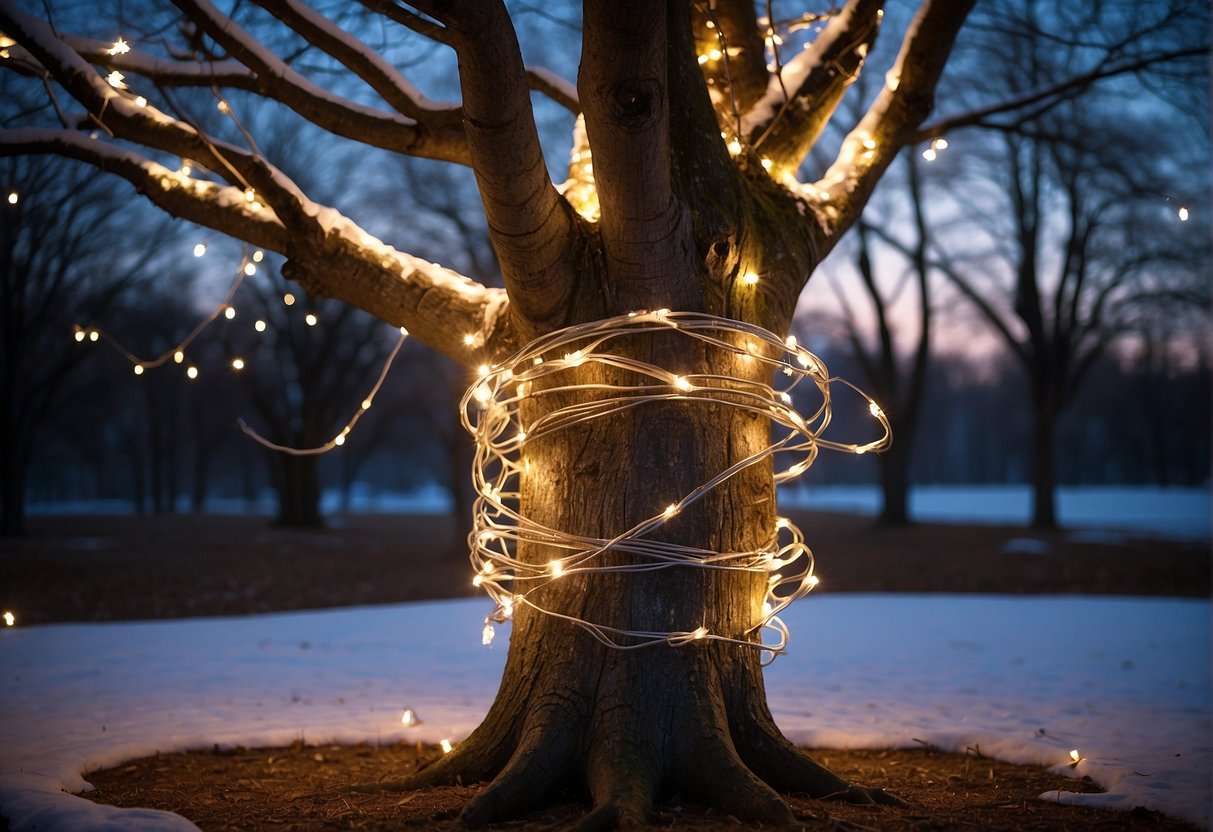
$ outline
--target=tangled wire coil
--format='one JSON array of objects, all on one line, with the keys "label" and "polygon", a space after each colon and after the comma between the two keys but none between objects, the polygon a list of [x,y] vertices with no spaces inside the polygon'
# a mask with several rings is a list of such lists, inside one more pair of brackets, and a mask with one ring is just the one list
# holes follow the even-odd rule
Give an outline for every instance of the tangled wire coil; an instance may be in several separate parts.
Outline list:
[{"label": "tangled wire coil", "polygon": [[[712,315],[663,309],[627,314],[557,330],[536,339],[499,364],[485,365],[461,401],[461,421],[477,441],[472,474],[476,494],[469,545],[475,585],[483,589],[496,605],[484,622],[483,643],[492,643],[495,624],[507,621],[520,604],[582,627],[604,644],[615,649],[633,649],[660,644],[679,646],[706,639],[732,642],[762,650],[767,663],[785,648],[789,632],[777,614],[816,585],[812,553],[798,528],[785,517],[777,517],[773,538],[754,551],[718,552],[653,539],[649,536],[690,505],[743,470],[780,454],[791,454],[796,461],[773,475],[777,485],[804,474],[823,448],[858,454],[884,450],[892,440],[888,420],[877,404],[845,380],[830,376],[823,362],[789,336],[786,340],[759,326]],[[681,401],[693,406],[707,401],[761,415],[786,431],[764,449],[739,460],[656,513],[610,539],[581,536],[540,524],[517,509],[521,480],[528,463],[521,458],[524,446],[540,437],[648,403]],[[752,572],[769,576],[760,619],[740,638],[713,632],[705,625],[691,631],[656,632],[619,629],[540,606],[533,597],[535,590],[573,573],[640,573],[676,567]],[[610,349],[619,338],[674,332],[737,358],[746,375],[724,373],[680,374]],[[877,440],[862,444],[842,443],[822,437],[832,418],[831,385],[837,381],[864,396],[883,433]],[[580,384],[562,381],[571,370],[593,362],[636,382]],[[808,419],[793,407],[793,391],[807,379],[816,389],[821,401]],[[534,544],[562,554],[546,563],[532,563],[516,558],[518,544]],[[522,401],[543,396],[552,406],[524,424]],[[556,404],[579,390],[594,393],[571,404]],[[604,563],[607,552],[627,553],[626,563]],[[773,643],[762,640],[765,630],[775,634]],[[799,568],[782,571],[800,561]]]}]

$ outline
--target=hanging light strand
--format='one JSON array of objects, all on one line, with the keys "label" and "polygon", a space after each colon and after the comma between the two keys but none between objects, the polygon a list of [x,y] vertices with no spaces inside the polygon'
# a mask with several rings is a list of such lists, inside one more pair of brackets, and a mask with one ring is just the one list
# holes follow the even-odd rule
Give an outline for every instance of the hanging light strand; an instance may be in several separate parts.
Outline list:
[{"label": "hanging light strand", "polygon": [[180,363],[179,355],[211,324],[221,316],[234,317],[226,314],[233,309],[231,303],[237,291],[248,276],[253,273],[245,268],[253,262],[246,249],[235,277],[222,301],[190,331],[188,335],[174,346],[153,358],[142,358],[135,354],[106,332],[95,327],[74,326],[76,341],[83,341],[86,336],[93,341],[104,340],[108,345],[134,365],[138,374],[142,374],[143,370],[158,368],[171,359]]},{"label": "hanging light strand", "polygon": [[407,328],[400,327],[397,340],[389,353],[371,390],[363,399],[360,407],[340,431],[331,439],[322,445],[310,448],[296,448],[275,443],[267,439],[252,428],[242,419],[238,419],[238,425],[245,434],[263,446],[272,450],[294,456],[309,456],[322,454],[343,445],[347,437],[365,413],[371,408],[374,399],[384,382],[396,357],[408,336]]},{"label": "hanging light strand", "polygon": [[[475,585],[485,591],[496,606],[485,620],[484,643],[492,642],[494,622],[503,623],[522,605],[582,627],[602,643],[615,649],[635,649],[659,644],[682,645],[706,639],[738,643],[761,650],[767,662],[784,649],[789,633],[777,614],[816,585],[812,553],[792,521],[778,516],[773,538],[755,551],[717,552],[653,539],[649,537],[688,507],[742,471],[780,455],[792,455],[795,461],[773,475],[777,485],[805,473],[822,448],[858,454],[886,449],[891,440],[888,420],[878,404],[864,396],[883,433],[877,440],[860,444],[840,442],[822,437],[832,418],[831,385],[838,382],[865,395],[845,380],[829,376],[823,361],[790,338],[783,340],[761,327],[712,315],[662,310],[629,314],[559,330],[535,340],[500,364],[484,367],[461,401],[463,426],[475,436],[473,528],[468,538]],[[765,448],[737,462],[631,528],[608,540],[578,535],[540,524],[519,510],[520,479],[530,468],[522,449],[536,438],[656,401],[723,405],[765,417],[785,431]],[[682,567],[767,574],[768,584],[760,618],[741,638],[712,632],[705,624],[692,631],[654,632],[619,629],[542,607],[532,593],[570,574],[637,573]],[[739,373],[680,374],[610,350],[614,338],[676,332],[722,352]],[[641,380],[635,384],[578,384],[561,381],[569,371],[589,362],[621,370]],[[600,397],[554,408],[524,424],[520,404],[530,396],[561,402],[577,391],[592,392]],[[806,381],[815,387],[821,403],[807,419],[792,406],[792,391]],[[540,546],[562,554],[546,563],[530,563],[515,556],[519,543]],[[607,552],[628,553],[632,563],[601,565]],[[779,387],[758,379],[773,376]]]}]

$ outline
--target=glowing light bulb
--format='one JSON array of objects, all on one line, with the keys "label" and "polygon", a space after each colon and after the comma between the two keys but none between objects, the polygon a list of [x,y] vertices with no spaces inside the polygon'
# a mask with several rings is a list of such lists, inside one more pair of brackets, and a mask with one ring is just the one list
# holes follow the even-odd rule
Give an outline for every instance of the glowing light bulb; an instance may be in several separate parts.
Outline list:
[{"label": "glowing light bulb", "polygon": [[256,274],[257,269],[255,264],[251,262],[245,264],[243,271],[246,276],[252,276]]},{"label": "glowing light bulb", "polygon": [[407,708],[402,712],[401,723],[407,727],[418,724],[419,722],[415,712],[411,709]]},{"label": "glowing light bulb", "polygon": [[123,38],[119,37],[107,51],[110,56],[125,54],[129,52],[130,48]]},{"label": "glowing light bulb", "polygon": [[232,359],[231,366],[234,370],[239,371],[243,370],[245,367],[245,361],[241,358],[237,357]]},{"label": "glowing light bulb", "polygon": [[773,613],[773,608],[770,602],[764,602],[762,606],[762,614],[764,618],[768,617]]},{"label": "glowing light bulb", "polygon": [[491,645],[495,636],[495,629],[491,623],[486,621],[482,630],[482,645],[487,646]]},{"label": "glowing light bulb", "polygon": [[183,159],[179,168],[178,173],[184,176],[190,176],[192,172],[192,165],[188,159]]},{"label": "glowing light bulb", "polygon": [[226,101],[221,99],[217,103],[217,107],[218,111],[222,113],[226,113],[230,112],[230,107]]},{"label": "glowing light bulb", "polygon": [[261,262],[264,257],[264,252],[259,249],[253,252],[252,257],[253,262]]},{"label": "glowing light bulb", "polygon": [[233,320],[236,315],[236,311],[235,308],[231,306],[227,306],[224,312],[224,317],[229,320]]},{"label": "glowing light bulb", "polygon": [[759,276],[753,272],[746,272],[742,278],[742,282],[746,285],[752,286],[757,284],[759,281]]},{"label": "glowing light bulb", "polygon": [[564,572],[563,565],[558,561],[554,560],[549,563],[549,571],[553,578],[559,578],[563,576]]},{"label": "glowing light bulb", "polygon": [[264,320],[257,320],[254,324],[255,331],[260,332],[265,332],[267,325]]},{"label": "glowing light bulb", "polygon": [[1188,208],[1184,206],[1180,206],[1177,212],[1178,219],[1182,222],[1186,222],[1189,218],[1190,214]]},{"label": "glowing light bulb", "polygon": [[186,371],[187,376],[191,381],[197,378],[199,372],[197,366],[191,366]]},{"label": "glowing light bulb", "polygon": [[492,392],[487,384],[481,384],[475,388],[473,395],[476,401],[482,405],[486,404],[492,397]]},{"label": "glowing light bulb", "polygon": [[764,169],[768,171],[772,169],[773,165],[773,161],[766,157],[761,158],[761,164]]},{"label": "glowing light bulb", "polygon": [[678,513],[678,508],[677,504],[671,504],[667,506],[663,512],[663,516],[665,519],[669,519]]},{"label": "glowing light bulb", "polygon": [[335,446],[341,446],[345,444],[345,435],[340,433],[333,441]]},{"label": "glowing light bulb", "polygon": [[81,342],[85,339],[86,335],[84,331],[77,329],[74,334],[74,337],[77,342]]},{"label": "glowing light bulb", "polygon": [[708,631],[706,627],[701,626],[692,632],[692,637],[697,640],[703,639],[708,633]]},{"label": "glowing light bulb", "polygon": [[464,345],[470,347],[474,345],[476,341],[476,337],[472,334],[469,333],[464,335],[462,340]]},{"label": "glowing light bulb", "polygon": [[685,391],[689,391],[693,390],[693,385],[685,377],[679,376],[674,376],[673,385],[680,390]]},{"label": "glowing light bulb", "polygon": [[453,749],[452,744],[449,739],[444,738],[440,742],[440,747],[444,753],[450,753]]},{"label": "glowing light bulb", "polygon": [[183,350],[176,350],[173,355],[173,359],[175,363],[179,364],[183,363],[185,356]]},{"label": "glowing light bulb", "polygon": [[697,62],[701,65],[706,64],[710,60],[708,55],[704,54],[700,54],[697,58]]},{"label": "glowing light bulb", "polygon": [[873,401],[869,403],[869,410],[872,416],[879,418],[882,414],[881,408]]},{"label": "glowing light bulb", "polygon": [[3,620],[6,626],[11,627],[15,625],[15,615],[10,611],[5,611],[3,614]]},{"label": "glowing light bulb", "polygon": [[305,323],[309,326],[313,326],[317,325],[318,321],[317,316],[313,313],[310,312],[305,315]]},{"label": "glowing light bulb", "polygon": [[361,404],[361,408],[364,410],[368,410],[372,405],[372,401],[369,399],[365,399]]},{"label": "glowing light bulb", "polygon": [[943,150],[948,148],[948,142],[944,137],[940,137],[935,139],[932,143],[934,147],[938,150]]},{"label": "glowing light bulb", "polygon": [[472,585],[477,588],[483,585],[484,579],[483,575],[478,574],[473,577],[472,581]]},{"label": "glowing light bulb", "polygon": [[114,89],[126,89],[127,85],[123,82],[125,77],[121,72],[114,70],[106,76],[106,80]]},{"label": "glowing light bulb", "polygon": [[7,197],[7,202],[11,205],[17,204],[19,200],[19,196],[18,192],[14,190],[9,193]]},{"label": "glowing light bulb", "polygon": [[406,337],[410,334],[406,327],[402,326],[398,328],[400,335]]},{"label": "glowing light bulb", "polygon": [[255,201],[256,195],[255,190],[251,187],[249,187],[244,190],[244,197],[247,202],[251,203]]},{"label": "glowing light bulb", "polygon": [[807,585],[811,588],[815,588],[820,582],[819,578],[814,575],[809,575],[805,580]]},{"label": "glowing light bulb", "polygon": [[133,371],[135,375],[142,375],[145,369],[142,364],[134,364]]},{"label": "glowing light bulb", "polygon": [[1074,749],[1069,752],[1070,759],[1076,764],[1081,760],[1081,755],[1077,749]]},{"label": "glowing light bulb", "polygon": [[937,154],[934,148],[928,147],[921,154],[923,159],[929,162],[933,161],[937,158]]},{"label": "glowing light bulb", "polygon": [[735,156],[741,153],[742,147],[738,139],[734,138],[728,142],[727,148],[730,154]]},{"label": "glowing light bulb", "polygon": [[481,364],[478,368],[478,373],[481,377],[488,376],[490,372],[490,367],[486,364]]},{"label": "glowing light bulb", "polygon": [[789,519],[785,517],[776,517],[776,529],[785,529],[789,527],[790,523]]},{"label": "glowing light bulb", "polygon": [[288,292],[283,295],[283,301],[284,305],[289,306],[293,305],[296,301],[295,296],[291,293]]},{"label": "glowing light bulb", "polygon": [[147,107],[148,103],[147,99],[142,96],[137,96],[135,99],[135,103],[137,107],[143,108]]},{"label": "glowing light bulb", "polygon": [[719,60],[722,56],[722,52],[718,49],[711,49],[707,54],[709,60],[714,61]]},{"label": "glowing light bulb", "polygon": [[206,252],[207,248],[206,244],[204,242],[200,242],[195,245],[193,249],[193,254],[196,258],[200,258],[204,256]]},{"label": "glowing light bulb", "polygon": [[88,335],[90,342],[97,342],[99,339],[99,332],[96,330],[91,330]]}]

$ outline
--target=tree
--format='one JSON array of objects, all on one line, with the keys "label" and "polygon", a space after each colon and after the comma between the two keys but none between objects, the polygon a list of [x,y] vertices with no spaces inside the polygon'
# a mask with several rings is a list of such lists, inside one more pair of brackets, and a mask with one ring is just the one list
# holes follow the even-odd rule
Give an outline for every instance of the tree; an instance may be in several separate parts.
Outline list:
[{"label": "tree", "polygon": [[[927,0],[907,28],[896,64],[821,180],[804,187],[793,176],[862,66],[884,14],[879,1],[851,0],[781,73],[771,74],[752,3],[585,2],[580,73],[576,89],[524,64],[508,11],[496,2],[415,3],[422,15],[382,0],[364,0],[363,5],[455,51],[462,95],[459,107],[427,101],[385,60],[317,12],[290,0],[261,0],[234,20],[203,0],[177,0],[187,43],[159,55],[68,35],[6,1],[0,5],[0,26],[11,40],[9,68],[53,79],[84,113],[63,113],[67,127],[14,126],[0,134],[2,153],[59,153],[123,177],[164,210],[284,255],[284,273],[308,291],[357,305],[466,365],[493,365],[542,335],[643,309],[706,313],[763,327],[781,344],[801,289],[814,268],[856,220],[879,178],[931,109],[932,93],[970,0]],[[665,786],[742,816],[773,822],[792,820],[776,789],[867,801],[889,799],[880,791],[854,787],[812,762],[780,734],[766,705],[754,628],[769,581],[766,571],[680,568],[564,576],[517,609],[502,688],[483,724],[453,753],[398,786],[492,779],[462,813],[469,825],[511,816],[570,782],[586,787],[595,805],[586,826],[634,824]],[[777,538],[772,464],[735,467],[770,444],[769,420],[713,401],[691,407],[669,396],[528,441],[518,505],[536,525],[597,545],[658,517],[654,539],[696,553],[761,553]],[[218,107],[236,119],[240,102],[271,99],[335,135],[392,152],[470,166],[476,178],[505,289],[496,291],[382,243],[340,212],[315,204],[243,135],[231,141],[202,133],[170,90],[187,87],[224,89]],[[731,351],[682,338],[672,329],[617,343],[625,358],[699,378],[744,361]],[[530,86],[582,112],[567,187],[550,182],[532,113]],[[578,386],[564,394],[527,397],[523,416],[537,424],[553,406],[601,404],[611,387],[637,384],[629,370],[562,358]],[[264,44],[339,64],[378,95],[384,110],[323,90]],[[561,614],[629,631],[671,631],[688,637],[638,650],[614,650],[563,618],[539,613],[538,603]],[[541,570],[564,551],[528,537],[512,553],[521,568]],[[728,470],[736,473],[673,518],[660,507]],[[733,371],[742,392],[760,381],[764,360]],[[646,555],[619,549],[607,553],[612,564],[645,567]],[[176,159],[188,158],[211,174],[185,174]],[[105,132],[94,139],[73,129],[81,123]]]},{"label": "tree", "polygon": [[[985,6],[975,42],[985,73],[987,99],[1009,91],[1024,108],[1011,119],[998,107],[979,108],[929,127],[923,136],[939,136],[948,128],[979,126],[989,134],[972,145],[973,164],[948,172],[964,211],[949,235],[938,235],[930,259],[998,334],[1023,371],[1032,418],[1030,476],[1033,492],[1032,527],[1055,527],[1056,439],[1058,421],[1097,362],[1114,342],[1140,330],[1139,322],[1152,304],[1182,302],[1202,308],[1208,299],[1202,283],[1208,260],[1208,237],[1180,222],[1203,206],[1203,187],[1190,184],[1190,170],[1208,168],[1207,99],[1208,5],[1180,0],[1161,4],[1109,3],[1056,7],[1027,0],[1013,0]],[[887,234],[882,236],[912,258],[916,250]],[[1158,152],[1159,132],[1175,137],[1165,153]],[[1082,31],[1092,35],[1073,39],[1068,33]]]},{"label": "tree", "polygon": [[148,278],[154,267],[157,244],[153,236],[143,241],[143,249],[115,255],[112,242],[119,226],[118,202],[107,182],[91,180],[62,160],[50,158],[7,158],[0,171],[6,185],[0,210],[0,388],[0,535],[23,534],[25,526],[25,489],[31,462],[50,416],[62,406],[72,380],[87,358],[90,332],[78,331],[79,341],[72,341],[73,326],[96,324],[122,294]]}]

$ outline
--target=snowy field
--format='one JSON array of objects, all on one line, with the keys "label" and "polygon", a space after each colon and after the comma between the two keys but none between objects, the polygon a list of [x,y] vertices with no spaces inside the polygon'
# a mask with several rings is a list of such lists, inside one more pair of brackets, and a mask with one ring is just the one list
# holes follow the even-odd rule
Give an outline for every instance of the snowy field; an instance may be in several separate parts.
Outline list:
[{"label": "snowy field", "polygon": [[[776,718],[793,740],[806,745],[845,747],[915,746],[918,742],[1020,762],[1045,764],[1073,776],[1089,775],[1109,791],[1095,795],[1062,794],[1059,799],[1112,809],[1151,808],[1209,827],[1212,748],[1210,717],[1210,603],[1191,600],[949,596],[825,595],[804,600],[790,610],[791,652],[768,668],[769,695]],[[474,727],[491,702],[505,655],[503,639],[488,649],[479,640],[485,601],[467,600],[253,617],[15,628],[0,631],[0,663],[6,678],[0,693],[0,808],[16,830],[193,829],[187,821],[166,813],[97,806],[66,793],[88,788],[82,773],[146,754],[212,746],[412,740],[460,739]],[[407,729],[399,721],[404,708],[413,708],[424,723]],[[1082,761],[1069,767],[1071,749]]]},{"label": "snowy field", "polygon": [[[1061,488],[1058,492],[1059,521],[1065,526],[1089,529],[1111,529],[1189,538],[1211,538],[1211,496],[1209,490],[1123,486]],[[911,490],[910,506],[913,517],[926,521],[1026,524],[1030,518],[1031,495],[1028,486],[919,486]],[[780,490],[780,504],[786,507],[875,515],[881,502],[876,486],[806,486]],[[364,487],[355,487],[349,509],[359,513],[446,513],[452,509],[447,491],[431,484],[409,493],[374,492]],[[131,511],[129,502],[116,500],[32,504],[30,514],[125,514]],[[211,513],[273,513],[275,506],[273,493],[268,491],[252,504],[243,500],[211,500],[206,507]],[[327,515],[341,511],[340,496],[334,492],[325,492],[321,508]],[[178,510],[191,511],[184,499]]]}]

